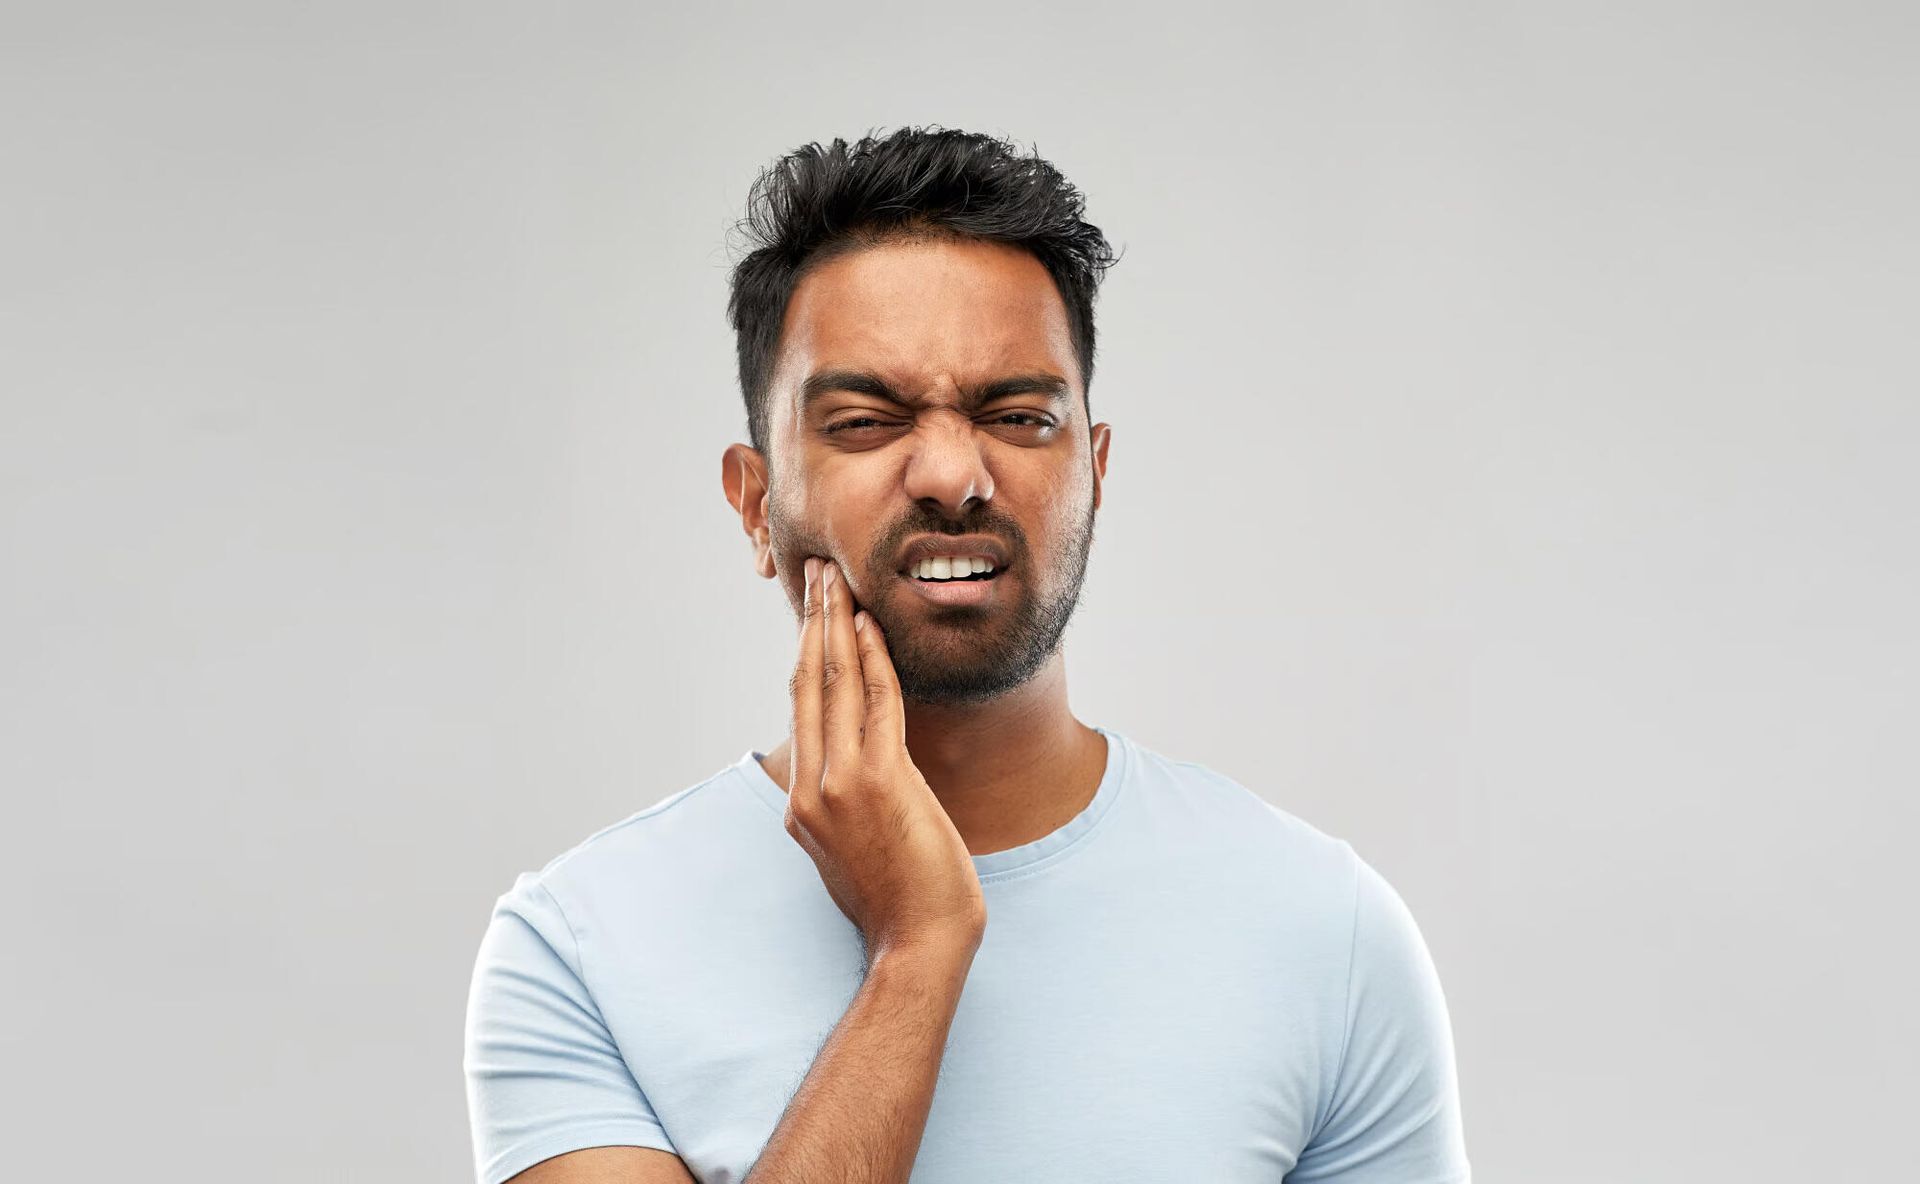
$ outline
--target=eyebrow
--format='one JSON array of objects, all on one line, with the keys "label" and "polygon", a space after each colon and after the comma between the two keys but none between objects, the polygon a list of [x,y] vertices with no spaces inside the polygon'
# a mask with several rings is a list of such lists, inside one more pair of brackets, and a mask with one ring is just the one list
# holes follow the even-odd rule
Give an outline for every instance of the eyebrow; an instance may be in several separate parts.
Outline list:
[{"label": "eyebrow", "polygon": [[[858,370],[835,368],[811,374],[802,384],[800,401],[803,412],[822,396],[835,391],[869,395],[904,407],[910,407],[914,404],[873,373]],[[964,407],[973,408],[1001,398],[1025,394],[1039,394],[1056,403],[1070,398],[1070,385],[1065,379],[1049,373],[1035,372],[1004,377],[985,383],[961,387]]]}]

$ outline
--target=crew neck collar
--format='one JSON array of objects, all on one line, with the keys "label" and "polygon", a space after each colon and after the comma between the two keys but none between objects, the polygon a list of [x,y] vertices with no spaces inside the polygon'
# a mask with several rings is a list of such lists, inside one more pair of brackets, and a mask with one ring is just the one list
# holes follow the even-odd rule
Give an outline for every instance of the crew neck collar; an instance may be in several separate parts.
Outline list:
[{"label": "crew neck collar", "polygon": [[[970,856],[982,884],[1009,878],[1031,871],[1044,862],[1058,862],[1070,856],[1107,816],[1125,784],[1132,756],[1130,741],[1120,733],[1097,725],[1093,727],[1107,739],[1107,762],[1094,796],[1077,815],[1050,833],[1028,843],[1000,851]],[[786,790],[771,779],[759,762],[765,754],[751,748],[734,762],[733,768],[757,796],[783,817],[786,810]]]}]

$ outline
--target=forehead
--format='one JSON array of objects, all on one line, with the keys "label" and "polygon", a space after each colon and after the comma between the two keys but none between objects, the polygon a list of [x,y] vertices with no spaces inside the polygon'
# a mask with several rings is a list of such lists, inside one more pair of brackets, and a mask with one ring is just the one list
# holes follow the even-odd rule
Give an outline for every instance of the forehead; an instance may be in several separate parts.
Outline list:
[{"label": "forehead", "polygon": [[947,379],[962,385],[1014,373],[1046,371],[1068,377],[1077,393],[1080,383],[1064,304],[1047,269],[1031,253],[1005,244],[976,240],[921,239],[892,242],[861,248],[826,261],[803,277],[788,300],[776,381],[790,400],[808,375],[825,367],[855,367],[879,374],[896,387],[916,392]]}]

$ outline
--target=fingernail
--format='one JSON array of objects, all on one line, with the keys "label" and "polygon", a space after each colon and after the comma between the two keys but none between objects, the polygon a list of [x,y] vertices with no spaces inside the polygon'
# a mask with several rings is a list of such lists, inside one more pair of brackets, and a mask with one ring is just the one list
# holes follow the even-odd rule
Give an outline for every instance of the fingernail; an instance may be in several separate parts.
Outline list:
[{"label": "fingernail", "polygon": [[804,563],[805,581],[808,588],[812,587],[816,579],[818,560],[809,556]]},{"label": "fingernail", "polygon": [[834,584],[836,573],[836,565],[830,562],[824,564],[824,570],[822,576],[823,587],[830,589]]},{"label": "fingernail", "polygon": [[863,629],[867,619],[867,614],[862,610],[855,614],[854,621],[854,627],[857,633]]}]

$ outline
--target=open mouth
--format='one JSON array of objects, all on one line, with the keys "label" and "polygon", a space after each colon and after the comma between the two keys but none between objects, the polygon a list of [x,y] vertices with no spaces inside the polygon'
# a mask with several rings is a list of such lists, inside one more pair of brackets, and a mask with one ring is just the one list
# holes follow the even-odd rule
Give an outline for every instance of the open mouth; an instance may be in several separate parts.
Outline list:
[{"label": "open mouth", "polygon": [[[910,585],[917,598],[932,605],[953,608],[987,609],[1005,597],[994,585],[1007,568],[997,566],[985,558],[959,557],[919,562],[897,574]],[[958,568],[963,562],[968,569],[963,574]]]},{"label": "open mouth", "polygon": [[911,577],[920,582],[939,584],[950,583],[981,582],[990,581],[998,575],[998,570],[993,571],[972,573],[966,576],[932,577]]},{"label": "open mouth", "polygon": [[986,561],[975,561],[969,565],[972,569],[961,575],[953,561],[924,561],[897,574],[923,584],[934,585],[989,582],[996,578],[1006,568],[992,566]]}]

